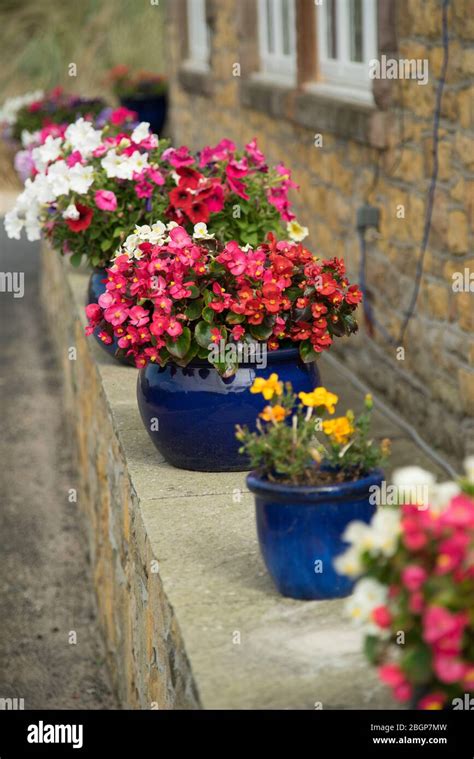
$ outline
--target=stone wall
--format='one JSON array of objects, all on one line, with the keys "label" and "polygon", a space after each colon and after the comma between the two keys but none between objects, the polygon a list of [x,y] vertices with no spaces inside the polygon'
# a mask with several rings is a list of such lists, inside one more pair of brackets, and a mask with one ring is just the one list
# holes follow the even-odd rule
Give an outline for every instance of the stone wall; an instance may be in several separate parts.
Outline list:
[{"label": "stone wall", "polygon": [[[406,80],[377,82],[376,109],[369,111],[317,100],[302,87],[293,91],[256,84],[251,75],[256,68],[256,0],[208,0],[208,15],[211,26],[211,68],[208,75],[181,68],[186,54],[185,1],[177,0],[170,4],[170,50],[172,54],[172,130],[175,143],[197,148],[208,143],[214,144],[225,135],[242,145],[254,136],[271,161],[284,160],[301,188],[296,210],[299,220],[310,228],[310,246],[323,256],[344,256],[351,276],[357,279],[360,253],[355,226],[356,209],[367,200],[381,208],[380,232],[371,234],[368,245],[367,284],[376,318],[395,340],[392,345],[376,330],[372,338],[364,325],[356,338],[338,341],[336,352],[357,372],[385,394],[434,443],[461,456],[474,429],[474,313],[472,292],[452,292],[452,273],[474,268],[473,247],[474,191],[474,48],[474,17],[470,0],[452,2],[449,16],[450,38],[449,65],[442,107],[439,153],[439,172],[431,233],[416,313],[407,330],[402,357],[397,339],[413,289],[432,164],[431,155],[435,93],[442,62],[440,2],[433,0],[401,0],[395,3],[379,0],[380,49],[401,58],[426,58],[429,62],[429,83],[425,86]],[[306,62],[311,56],[311,35],[298,43]],[[312,0],[297,0],[297,13],[311,13]],[[314,135],[323,135],[323,147],[314,147]],[[241,64],[241,76],[234,76],[236,62]]]},{"label": "stone wall", "polygon": [[[175,616],[163,590],[160,575],[152,570],[157,561],[148,537],[138,498],[127,467],[126,459],[99,367],[91,350],[91,341],[85,338],[83,308],[88,274],[75,275],[67,263],[69,278],[65,273],[64,259],[46,245],[42,247],[42,299],[63,369],[67,417],[65,421],[75,443],[80,489],[77,495],[77,504],[86,527],[100,622],[106,645],[108,663],[122,708],[170,709],[199,707],[199,700]],[[119,375],[119,388],[126,397],[130,397],[130,386],[122,382]],[[132,368],[128,378],[134,388],[136,374]],[[78,287],[77,298],[72,285],[76,282]],[[127,373],[127,369],[117,365],[118,370]]]}]

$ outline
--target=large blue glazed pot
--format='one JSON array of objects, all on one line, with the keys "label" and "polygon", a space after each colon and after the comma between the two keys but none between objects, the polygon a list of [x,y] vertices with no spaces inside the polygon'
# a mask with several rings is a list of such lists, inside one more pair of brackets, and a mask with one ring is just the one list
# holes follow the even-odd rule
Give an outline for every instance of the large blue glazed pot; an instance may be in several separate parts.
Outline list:
[{"label": "large blue glazed pot", "polygon": [[353,591],[354,581],[337,573],[333,565],[334,559],[348,547],[341,537],[347,525],[354,519],[369,523],[377,507],[369,502],[369,488],[375,485],[380,486],[384,475],[381,470],[374,470],[370,475],[355,481],[317,487],[306,486],[302,487],[273,483],[253,472],[246,477],[248,486],[255,496],[257,531],[261,552],[268,570],[277,588],[282,595],[300,600],[324,600],[345,597]]},{"label": "large blue glazed pot", "polygon": [[[107,273],[105,268],[95,267],[92,273],[89,282],[86,299],[86,305],[93,303],[98,303],[99,298],[106,290]],[[129,366],[134,366],[134,361],[116,354],[119,349],[117,340],[114,338],[113,342],[109,344],[104,343],[99,336],[99,329],[96,329],[93,334],[98,344],[112,357],[120,363]]]},{"label": "large blue glazed pot", "polygon": [[167,112],[167,97],[164,93],[163,95],[146,96],[126,97],[120,98],[121,104],[133,111],[137,112],[139,122],[150,122],[151,131],[160,135],[165,123]]},{"label": "large blue glazed pot", "polygon": [[261,394],[250,394],[250,388],[256,377],[268,378],[272,373],[277,373],[281,381],[291,381],[295,392],[309,391],[320,384],[318,370],[314,364],[304,364],[299,358],[297,349],[290,348],[267,353],[267,368],[260,368],[255,364],[241,364],[235,375],[224,380],[207,361],[194,361],[184,368],[169,364],[163,368],[151,363],[139,371],[137,391],[139,409],[146,428],[154,444],[169,463],[179,468],[212,472],[249,470],[250,466],[246,457],[237,452],[241,444],[235,439],[235,425],[240,424],[255,430],[256,419],[266,403]]}]

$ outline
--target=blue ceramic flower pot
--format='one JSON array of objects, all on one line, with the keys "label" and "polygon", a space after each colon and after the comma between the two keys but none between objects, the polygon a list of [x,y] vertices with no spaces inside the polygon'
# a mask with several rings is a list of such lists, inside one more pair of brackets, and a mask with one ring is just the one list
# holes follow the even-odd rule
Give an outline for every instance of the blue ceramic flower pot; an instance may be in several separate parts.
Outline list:
[{"label": "blue ceramic flower pot", "polygon": [[159,135],[165,124],[167,112],[167,96],[163,93],[162,95],[127,97],[120,98],[120,104],[138,113],[138,121],[150,123],[151,131]]},{"label": "blue ceramic flower pot", "polygon": [[247,478],[248,487],[255,494],[257,530],[261,552],[268,570],[277,588],[282,595],[300,600],[324,600],[345,597],[352,592],[354,581],[337,573],[333,565],[333,560],[349,546],[340,538],[349,522],[357,520],[369,523],[377,507],[369,502],[369,487],[382,484],[383,474],[382,470],[374,470],[370,475],[356,481],[317,487],[299,487],[274,483],[263,478],[256,472],[250,473]]},{"label": "blue ceramic flower pot", "polygon": [[[89,282],[86,300],[86,305],[93,303],[98,303],[99,298],[106,290],[107,273],[105,268],[96,267],[92,272]],[[98,337],[100,330],[96,329],[93,334],[94,337],[103,350],[120,363],[129,366],[134,366],[133,360],[128,359],[120,355],[116,355],[119,348],[117,340],[114,338],[112,343],[108,344],[105,343]]]},{"label": "blue ceramic flower pot", "polygon": [[267,353],[267,368],[260,368],[255,364],[241,364],[235,375],[224,380],[207,361],[191,362],[185,369],[169,364],[164,369],[152,363],[139,371],[137,391],[139,409],[146,428],[154,444],[169,463],[179,468],[200,471],[242,471],[250,469],[247,459],[237,452],[241,444],[235,437],[235,425],[240,424],[255,430],[256,417],[266,404],[261,394],[250,394],[250,388],[256,377],[268,378],[271,373],[277,373],[282,381],[291,381],[295,392],[311,390],[319,385],[319,374],[315,365],[305,364],[300,360],[297,349],[290,348]]}]

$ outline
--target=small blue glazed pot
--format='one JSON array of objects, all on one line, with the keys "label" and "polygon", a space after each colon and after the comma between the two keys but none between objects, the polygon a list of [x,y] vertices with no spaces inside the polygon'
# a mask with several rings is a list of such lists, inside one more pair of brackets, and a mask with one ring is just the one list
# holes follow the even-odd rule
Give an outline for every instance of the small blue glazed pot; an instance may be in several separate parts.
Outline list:
[{"label": "small blue glazed pot", "polygon": [[324,600],[345,597],[351,593],[354,585],[354,580],[337,573],[333,565],[334,559],[347,548],[347,543],[340,538],[349,522],[358,520],[369,523],[377,507],[369,502],[369,488],[375,485],[380,486],[384,475],[381,470],[374,470],[370,475],[355,481],[317,487],[304,486],[300,487],[270,482],[254,471],[247,476],[248,487],[255,495],[257,530],[261,552],[268,570],[277,588],[282,595],[300,600]]},{"label": "small blue glazed pot", "polygon": [[272,373],[277,373],[282,382],[291,381],[295,392],[310,391],[320,384],[318,370],[314,364],[304,364],[299,358],[298,349],[289,348],[267,353],[267,368],[260,368],[254,363],[240,365],[235,375],[224,380],[207,361],[194,361],[184,368],[169,364],[163,368],[151,363],[139,371],[137,390],[138,405],[144,424],[153,442],[165,459],[175,467],[192,470],[213,472],[226,471],[243,471],[251,468],[246,457],[238,453],[240,445],[235,436],[235,428],[238,423],[254,430],[257,417],[266,403],[260,394],[250,394],[250,388],[256,377],[268,378]]},{"label": "small blue glazed pot", "polygon": [[138,95],[134,97],[126,97],[120,98],[121,104],[127,108],[138,113],[138,121],[150,123],[151,131],[160,135],[166,121],[167,109],[167,98],[166,94],[158,95]]},{"label": "small blue glazed pot", "polygon": [[[105,268],[95,267],[90,277],[86,299],[86,305],[93,303],[98,303],[99,298],[106,290],[107,273]],[[134,366],[134,361],[120,355],[116,355],[119,348],[117,340],[114,338],[112,343],[108,344],[104,343],[99,337],[99,329],[96,329],[93,334],[98,344],[112,357],[122,364],[129,366]]]}]

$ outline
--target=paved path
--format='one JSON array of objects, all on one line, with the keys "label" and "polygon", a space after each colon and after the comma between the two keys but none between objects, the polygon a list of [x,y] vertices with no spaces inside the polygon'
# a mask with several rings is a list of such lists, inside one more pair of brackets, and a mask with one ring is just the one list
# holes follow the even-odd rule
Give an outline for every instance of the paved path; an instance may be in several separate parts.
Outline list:
[{"label": "paved path", "polygon": [[[2,223],[0,238],[0,272],[13,271],[25,272],[25,298],[14,298],[11,293],[0,292],[0,675],[0,698],[23,697],[25,709],[109,709],[117,706],[112,695],[97,623],[85,541],[81,532],[77,507],[68,500],[69,490],[76,487],[74,468],[66,431],[62,426],[60,373],[41,317],[38,288],[39,245],[5,240]],[[71,643],[76,633],[77,643]]]}]

